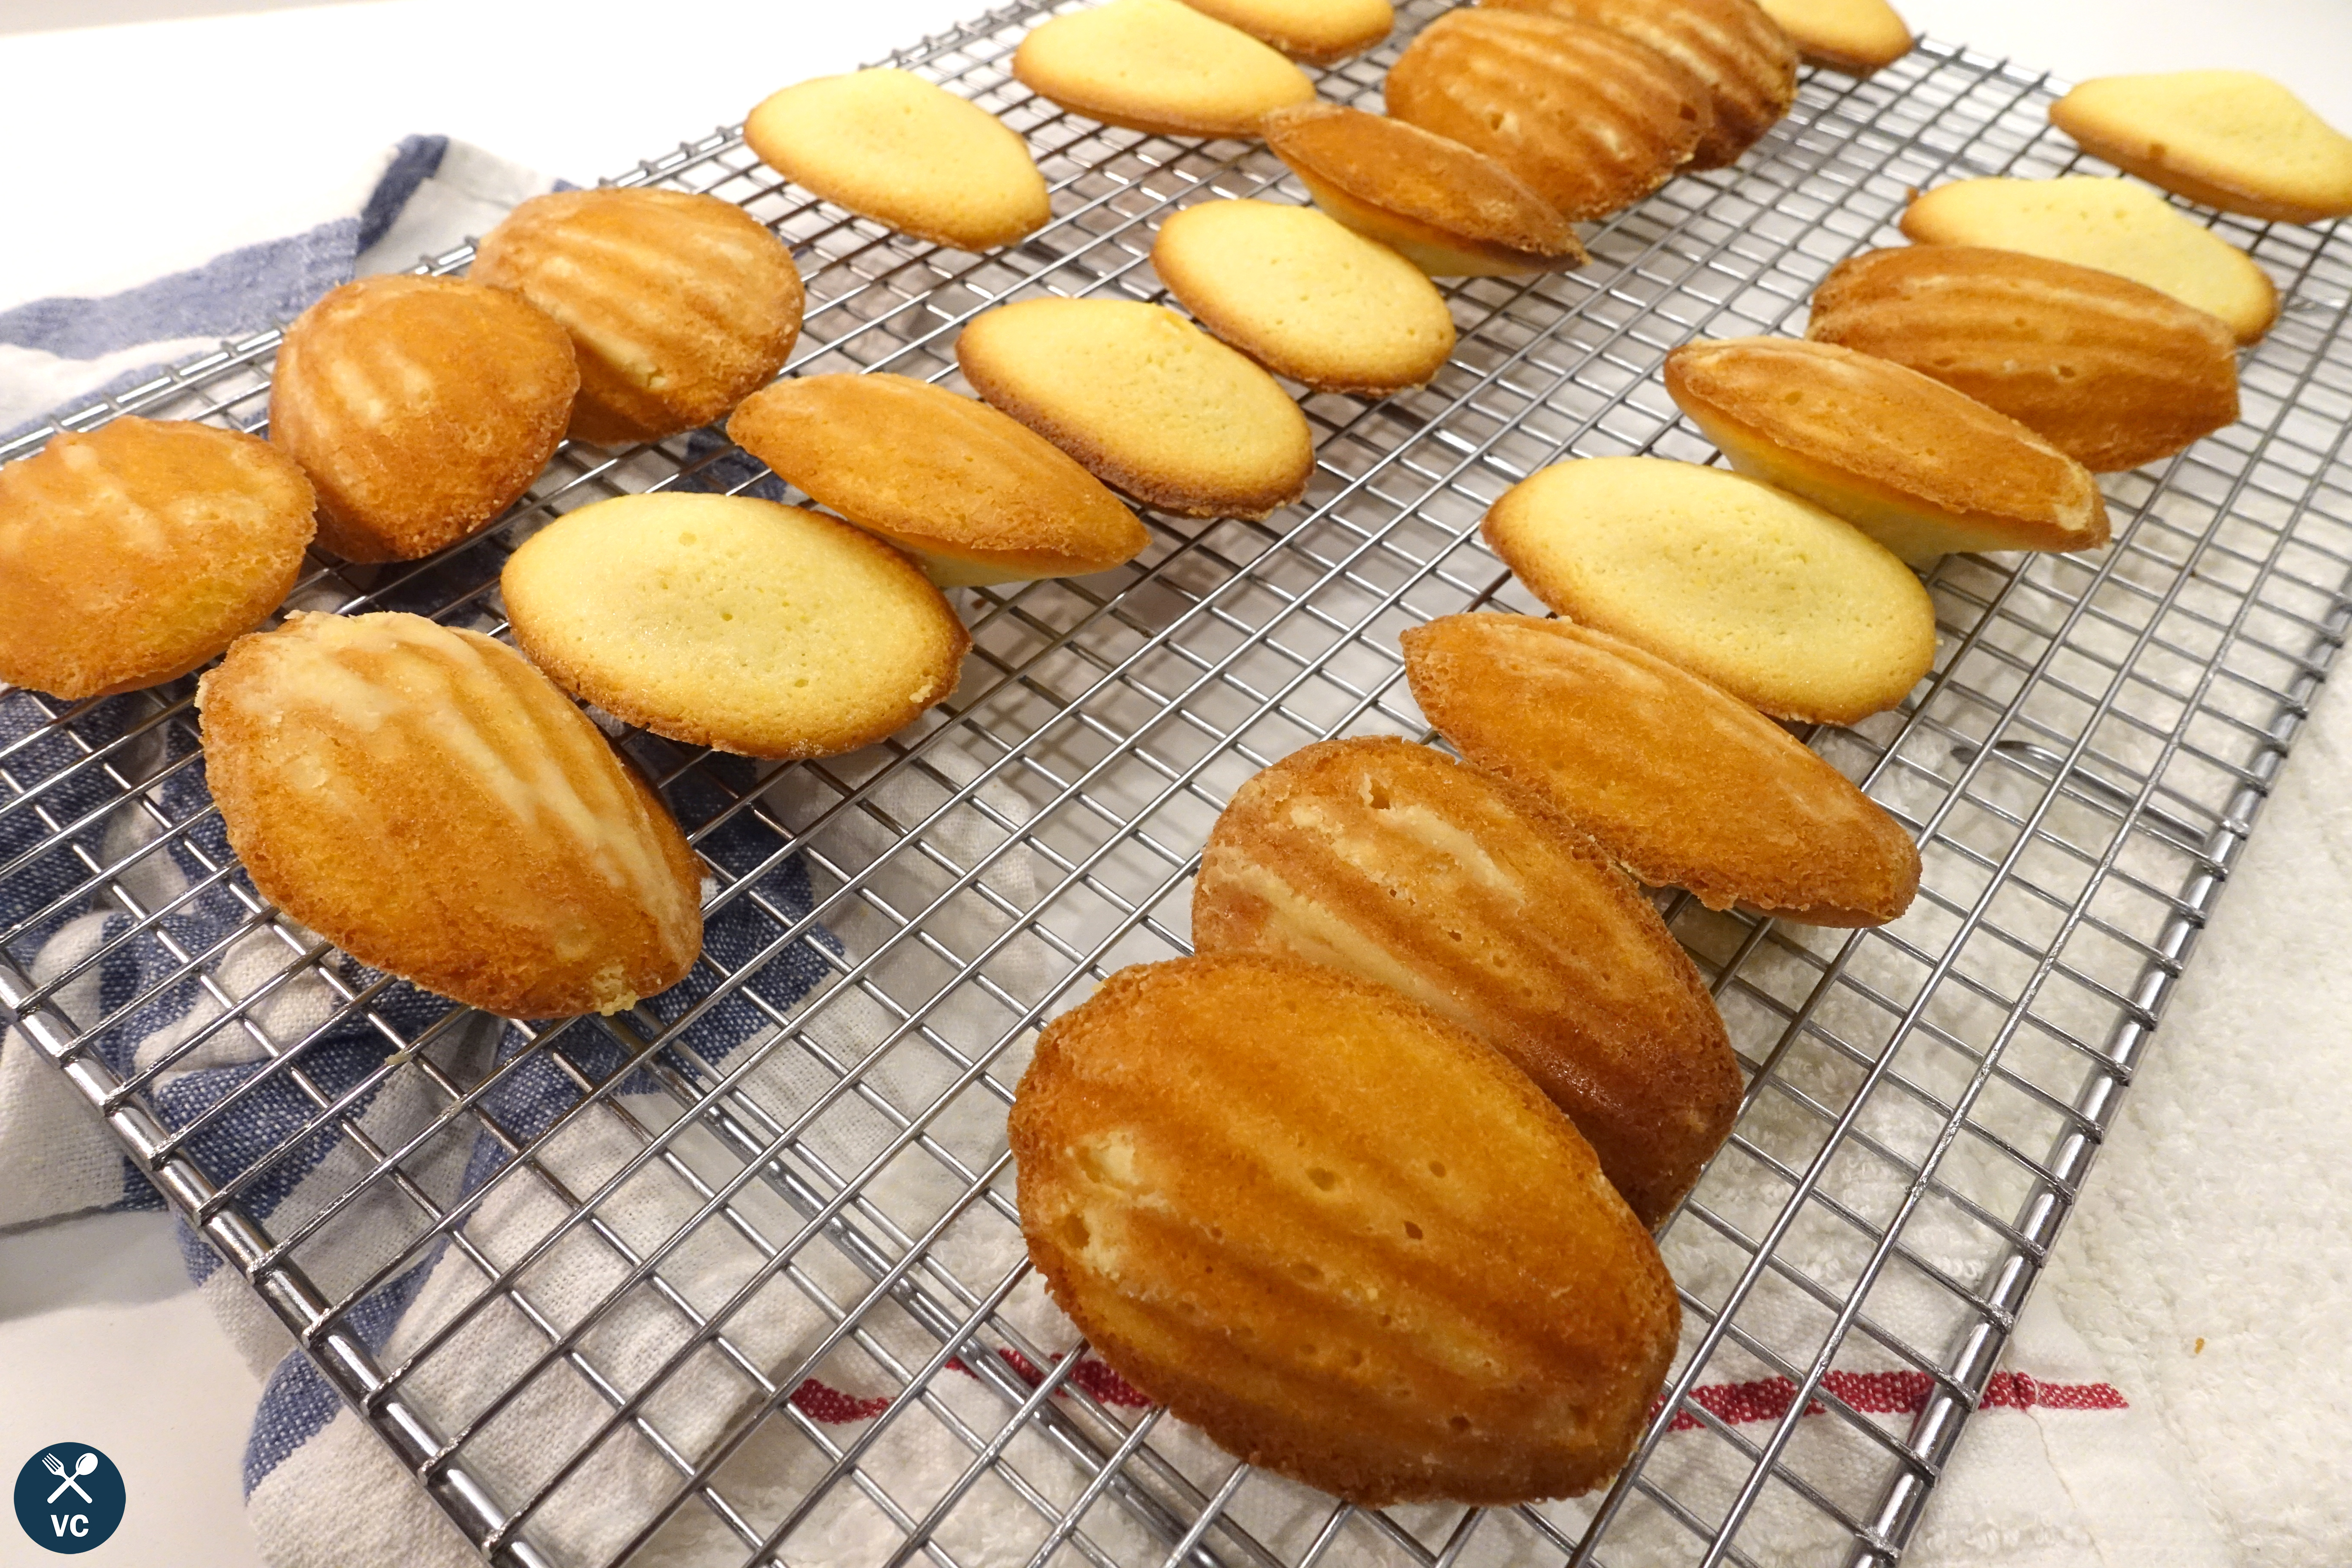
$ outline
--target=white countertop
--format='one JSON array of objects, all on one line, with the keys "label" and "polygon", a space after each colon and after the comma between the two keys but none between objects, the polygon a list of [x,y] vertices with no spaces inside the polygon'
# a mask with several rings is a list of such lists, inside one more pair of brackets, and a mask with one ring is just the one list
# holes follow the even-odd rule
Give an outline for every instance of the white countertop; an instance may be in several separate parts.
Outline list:
[{"label": "white countertop", "polygon": [[[439,132],[583,183],[736,119],[762,95],[788,82],[855,66],[986,7],[991,0],[709,0],[677,8],[607,0],[391,0],[318,5],[227,0],[0,0],[0,144],[8,151],[0,306],[54,293],[95,293],[213,255],[298,193],[344,184],[403,134]],[[80,1560],[150,1568],[255,1568],[239,1489],[240,1458],[257,1386],[184,1279],[167,1216],[119,1215],[0,1237],[0,1460],[11,1467],[42,1445],[68,1438],[99,1445],[133,1478],[132,1508],[117,1537]],[[1916,27],[2075,78],[2127,71],[2229,65],[2263,70],[2286,82],[2335,123],[2352,127],[2352,5],[2343,0],[2252,0],[2230,9],[2182,0],[1909,0],[1902,8]],[[0,1529],[0,1565],[56,1561]]]}]

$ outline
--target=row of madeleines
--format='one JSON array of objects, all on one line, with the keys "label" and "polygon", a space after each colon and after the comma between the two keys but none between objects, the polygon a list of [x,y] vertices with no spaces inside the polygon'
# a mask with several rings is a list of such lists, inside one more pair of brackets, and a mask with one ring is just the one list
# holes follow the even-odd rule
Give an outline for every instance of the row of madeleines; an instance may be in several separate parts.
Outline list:
[{"label": "row of madeleines", "polygon": [[[774,374],[797,335],[803,295],[790,256],[763,227],[722,202],[662,191],[600,191],[529,202],[486,241],[474,279],[375,278],[334,292],[296,324],[280,363],[272,436],[300,473],[221,433],[137,426],[58,441],[54,467],[110,467],[150,525],[120,531],[75,513],[68,492],[21,473],[12,516],[19,636],[0,647],[0,677],[74,698],[149,684],[197,666],[275,605],[293,579],[314,508],[319,543],[354,561],[415,559],[484,527],[527,489],[564,432],[599,443],[649,439],[709,422]],[[1581,255],[1560,213],[1496,159],[1402,121],[1323,104],[1261,110],[1256,121],[1330,211],[1398,248],[1362,244],[1310,212],[1260,203],[1210,203],[1166,225],[1154,258],[1180,300],[1246,355],[1223,355],[1172,313],[1112,301],[1038,301],[982,319],[964,354],[973,384],[1132,494],[1184,511],[1258,515],[1297,495],[1311,461],[1305,423],[1247,359],[1335,391],[1379,392],[1426,378],[1451,347],[1451,319],[1398,254],[1437,272],[1542,268]],[[1813,334],[1926,371],[2032,426],[2094,468],[2131,466],[2226,419],[2235,399],[2209,332],[2084,285],[2083,264],[2143,282],[2224,320],[2239,342],[2259,336],[2276,311],[2276,292],[2251,260],[2134,186],[2083,180],[1960,182],[1915,203],[1906,230],[1948,247],[1941,258],[1877,259],[1851,311],[1817,311]],[[900,72],[871,71],[786,89],[751,117],[754,144],[813,188],[919,233],[971,245],[1006,242],[1045,220],[1045,189],[1019,139],[976,108]],[[2053,111],[2089,145],[2173,186],[2251,212],[2311,216],[2352,206],[2352,147],[2274,85],[2231,72],[2087,83]],[[1140,547],[1142,532],[1109,496],[1090,495],[1087,527],[1036,530],[1035,519],[849,517],[916,552],[942,583],[1100,568]],[[1748,0],[1622,0],[1591,16],[1632,30],[1708,80],[1708,124],[1754,135],[1780,104],[1770,23],[1707,9]],[[1069,41],[1114,84],[1217,80],[1225,50],[1265,46],[1174,0],[1118,3],[1040,26],[1029,45]],[[841,430],[887,433],[927,414],[961,426],[988,421],[944,392],[811,395]],[[1432,57],[1459,58],[1464,30],[1529,20],[1509,8],[1454,15],[1424,35]],[[2094,322],[2088,358],[2049,353],[2050,297],[2073,292],[2063,310]],[[2027,374],[2014,370],[2000,307],[2039,294],[2013,322],[2040,350]],[[762,408],[736,431],[760,455],[792,464]],[[2105,351],[2135,321],[2154,334],[2137,363]],[[2057,268],[1979,258],[1986,245],[2039,254]],[[1493,63],[1474,47],[1458,75],[1484,83]],[[1104,427],[1098,411],[1124,399],[1144,412]],[[1278,42],[1277,8],[1241,21]],[[1139,387],[1135,370],[1167,361],[1178,374]],[[1541,69],[1501,73],[1520,86],[1554,80]],[[86,560],[117,532],[139,545]],[[1003,446],[1005,430],[972,430],[972,441]],[[1206,416],[1205,440],[1171,440]]]},{"label": "row of madeleines", "polygon": [[1274,764],[1239,790],[1205,846],[1192,902],[1193,958],[1123,971],[1043,1034],[1010,1119],[1025,1241],[1052,1293],[1110,1365],[1239,1456],[1368,1505],[1433,1498],[1493,1505],[1576,1493],[1606,1481],[1637,1441],[1680,1331],[1675,1288],[1647,1233],[1686,1194],[1737,1114],[1741,1077],[1704,983],[1636,885],[1683,885],[1706,903],[1839,925],[1894,919],[1916,893],[1920,860],[1902,826],[1764,716],[1849,722],[1900,701],[1933,659],[1933,606],[1906,566],[1957,550],[2081,550],[2105,542],[2108,521],[2091,473],[2165,458],[2236,416],[2235,346],[2268,328],[2276,299],[2252,262],[2145,193],[2110,181],[1971,182],[1916,205],[1903,226],[1920,248],[1862,257],[1835,272],[1814,300],[1811,342],[1692,342],[1668,358],[1668,390],[1740,473],[1636,458],[1558,464],[1498,500],[1485,537],[1560,618],[1451,616],[1404,636],[1408,679],[1425,714],[1466,762],[1395,739],[1326,742]]}]

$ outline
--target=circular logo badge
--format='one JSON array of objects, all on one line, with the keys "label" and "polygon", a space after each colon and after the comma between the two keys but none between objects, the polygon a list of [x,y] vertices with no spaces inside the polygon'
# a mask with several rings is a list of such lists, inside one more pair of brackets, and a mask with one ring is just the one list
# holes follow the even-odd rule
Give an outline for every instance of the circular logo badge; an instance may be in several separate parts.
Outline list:
[{"label": "circular logo badge", "polygon": [[123,1476],[109,1458],[87,1445],[64,1441],[41,1449],[26,1460],[16,1478],[14,1495],[16,1518],[24,1532],[37,1544],[56,1553],[79,1553],[100,1546],[113,1534],[124,1516],[126,1501]]}]

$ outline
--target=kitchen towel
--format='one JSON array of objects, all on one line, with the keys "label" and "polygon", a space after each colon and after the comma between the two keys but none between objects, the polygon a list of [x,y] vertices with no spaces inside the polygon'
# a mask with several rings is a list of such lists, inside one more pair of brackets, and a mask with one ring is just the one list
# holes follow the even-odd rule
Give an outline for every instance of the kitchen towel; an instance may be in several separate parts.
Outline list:
[{"label": "kitchen towel", "polygon": [[[525,1053],[520,1033],[480,1019],[442,1036],[433,1063],[459,1082],[496,1079],[485,1106],[515,1134],[563,1126],[520,1163],[488,1135],[431,1142],[404,1169],[422,1193],[463,1223],[419,1247],[417,1212],[376,1185],[306,1248],[304,1265],[330,1293],[365,1288],[352,1323],[389,1367],[416,1362],[403,1394],[443,1432],[474,1431],[467,1465],[509,1503],[545,1493],[523,1531],[559,1563],[603,1562],[660,1517],[637,1563],[736,1561],[738,1538],[655,1447],[703,1458],[755,1408],[790,1405],[720,1460],[719,1489],[798,1563],[872,1563],[905,1539],[899,1497],[945,1495],[1003,1416],[1003,1382],[951,1363],[923,1399],[892,1399],[899,1373],[935,1358],[937,1337],[884,1310],[864,1342],[841,1339],[819,1301],[866,1299],[872,1279],[826,1238],[810,1244],[790,1279],[751,1243],[706,1223],[660,1257],[661,1300],[640,1286],[585,1329],[571,1359],[547,1348],[698,1215],[729,1166],[719,1152],[679,1135],[674,1161],[632,1163],[677,1106],[642,1069],[582,1110],[583,1089],[620,1070],[593,1024]],[[2308,1072],[2352,1010],[2323,968],[2291,989],[2306,1032],[2281,1037],[2245,1019],[2275,1002],[2276,909],[2315,943],[2346,925],[2352,827],[2306,780],[2348,750],[2324,703],[2274,807],[2179,995],[2116,1141],[1931,1508],[1910,1563],[2185,1568],[2317,1559],[2280,1543],[2341,1548],[2352,1526],[2322,1435],[2347,1389],[2341,1365],[2295,1362],[2293,1345],[2335,1342],[2352,1238],[2324,1216],[2292,1227],[2293,1255],[2263,1226],[2269,1171],[2325,1185],[2330,1131],[2352,1111]],[[242,1202],[283,1235],[321,1214],[368,1165],[348,1139],[278,1148],[310,1113],[227,1009],[272,1040],[331,1030],[304,1060],[326,1090],[368,1084],[348,1114],[382,1147],[417,1136],[444,1102],[406,1068],[384,1075],[388,1047],[316,976],[283,980],[287,955],[179,847],[144,857],[126,889],[144,909],[176,909],[161,931],[139,933],[120,908],[53,910],[36,978],[79,973],[59,998],[70,1013],[133,1005],[100,1046],[118,1071],[166,1063],[149,1098],[217,1174],[262,1170]],[[881,948],[890,926],[794,857],[766,874],[760,918],[713,922],[714,952],[755,952],[783,918],[825,913],[762,979],[759,1007],[717,1008],[690,1031],[679,1072],[733,1073],[740,1102],[842,1171],[882,1162],[870,1190],[908,1235],[936,1228],[945,1268],[982,1289],[1018,1266],[1018,1237],[902,1131],[915,1121],[1006,1194],[999,1100],[961,1091],[896,1017],[922,982],[877,972],[871,994],[827,984]],[[445,247],[550,182],[460,144],[418,137],[392,151],[362,193],[309,229],[103,300],[47,300],[0,314],[0,426],[147,379],[171,359],[287,318],[333,283]],[[238,1277],[191,1237],[189,1269],[267,1382],[245,1460],[250,1519],[272,1564],[477,1562],[469,1546],[286,1338]],[[940,858],[979,880],[907,892],[945,900],[929,929],[965,952],[1002,942],[992,983],[1013,1003],[1045,998],[1065,966],[1006,920],[1037,896],[1027,852],[1011,836],[1029,806],[1001,782],[958,804],[976,768],[945,744],[878,792],[874,814],[835,816],[821,859],[835,868],[878,860],[896,824],[929,818]],[[61,1079],[17,1037],[0,1047],[0,1225],[156,1200]],[[1036,1498],[984,1473],[937,1534],[960,1563],[1023,1563],[1051,1542],[1051,1512],[1078,1497],[1087,1479],[1032,1428],[1005,1450]],[[1024,1276],[1002,1308],[1038,1352],[1004,1362],[1043,1400],[1073,1384],[1117,1412],[1142,1409]],[[1245,1489],[1235,1511],[1287,1556],[1305,1552],[1323,1517],[1313,1496],[1278,1484]],[[1898,1435],[1925,1394],[1925,1378],[1892,1368],[1832,1375],[1832,1393]],[[1735,1481],[1724,1443],[1685,1415],[1653,1463],[1692,1495]],[[1793,1386],[1771,1377],[1704,1384],[1695,1400],[1734,1430],[1755,1435],[1790,1408]],[[1692,1539],[1657,1513],[1630,1518],[1612,1563],[1679,1562]],[[1213,1490],[1229,1464],[1196,1435],[1145,1412],[1153,1445]],[[1160,1549],[1114,1508],[1087,1515],[1089,1539],[1121,1562],[1157,1562]],[[781,841],[743,815],[705,848],[748,865],[772,861]],[[769,790],[785,820],[824,815],[796,773],[762,778],[745,765],[730,788]],[[124,806],[95,828],[110,863],[154,840],[152,814]],[[167,818],[202,811],[201,783],[184,766],[154,795]],[[73,754],[37,748],[13,756],[20,785],[74,764]],[[214,947],[207,985],[156,986],[184,953]],[[1823,1562],[1833,1539],[1797,1537],[1765,1563]],[[29,715],[0,696],[0,748],[22,740]],[[2201,1311],[2221,1329],[2208,1363],[2185,1347]],[[775,1017],[802,1023],[814,1049],[773,1050]],[[862,1062],[871,1100],[837,1096],[840,1067]],[[725,1310],[732,1364],[693,1325]],[[613,1405],[660,1374],[638,1426]],[[0,821],[0,860],[25,848],[23,815]],[[830,1474],[849,1477],[803,1519],[795,1505]],[[995,1019],[947,1016],[940,1031],[988,1037]],[[394,986],[377,1004],[391,1013],[437,1006]],[[2297,858],[2328,809],[2329,858]],[[1360,1528],[1342,1537],[1370,1558],[1393,1554]],[[597,1226],[568,1223],[582,1194],[596,1194]],[[517,1290],[486,1294],[488,1274],[514,1268]],[[1525,1547],[1469,1560],[1545,1561]],[[2263,1163],[2231,1155],[2277,1134]],[[193,847],[223,854],[215,823]]]}]

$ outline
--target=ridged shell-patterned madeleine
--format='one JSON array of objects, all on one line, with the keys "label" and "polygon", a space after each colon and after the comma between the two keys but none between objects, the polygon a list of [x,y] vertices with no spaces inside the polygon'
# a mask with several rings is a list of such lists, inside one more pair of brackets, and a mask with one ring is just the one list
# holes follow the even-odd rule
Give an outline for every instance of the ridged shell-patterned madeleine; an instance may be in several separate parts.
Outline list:
[{"label": "ridged shell-patterned madeleine", "polygon": [[1196,952],[1257,951],[1325,965],[1391,987],[1481,1037],[1512,1060],[1569,1116],[1596,1152],[1604,1172],[1645,1226],[1657,1225],[1688,1192],[1733,1125],[1743,1086],[1722,1022],[1696,969],[1647,900],[1593,842],[1538,796],[1427,747],[1384,736],[1312,744],[1259,773],[1238,790],[1209,837],[1192,896],[1192,928]]},{"label": "ridged shell-patterned madeleine", "polygon": [[947,586],[1088,574],[1132,559],[1150,541],[1142,523],[1109,489],[1059,447],[990,405],[912,377],[878,373],[795,376],[747,398],[728,423],[730,437],[814,500],[916,557],[935,583]]},{"label": "ridged shell-patterned madeleine", "polygon": [[1366,1506],[1421,1499],[1501,1504],[1580,1493],[1605,1481],[1631,1451],[1677,1342],[1679,1302],[1654,1246],[1569,1120],[1491,1047],[1395,992],[1328,970],[1262,955],[1233,953],[1128,968],[1046,1028],[1017,1093],[1009,1123],[1024,1238],[1053,1295],[1110,1367],[1237,1456]]},{"label": "ridged shell-patterned madeleine", "polygon": [[491,522],[529,489],[562,439],[581,382],[570,340],[560,324],[513,293],[457,279],[386,275],[358,279],[323,295],[289,328],[274,365],[270,399],[270,439],[303,467],[319,491],[319,542],[349,561],[415,560],[457,542]]},{"label": "ridged shell-patterned madeleine", "polygon": [[2238,418],[2239,405],[2234,337],[2228,324],[2146,285],[2105,271],[2019,252],[1969,246],[1930,245],[1868,251],[1832,268],[1812,298],[1807,336],[1906,364],[2019,421],[2094,471],[2123,470],[2168,456]]},{"label": "ridged shell-patterned madeleine", "polygon": [[570,426],[572,436],[604,447],[649,441],[709,424],[724,415],[782,367],[801,328],[805,295],[791,254],[773,234],[738,206],[713,196],[656,189],[605,188],[544,195],[521,203],[481,240],[469,274],[472,280],[516,291],[566,328],[578,357],[581,387]]},{"label": "ridged shell-patterned madeleine", "polygon": [[1901,825],[1821,758],[1742,701],[1633,645],[1566,621],[1486,613],[1445,616],[1402,634],[1409,683],[1424,715],[1466,759],[1538,795],[1646,884],[1685,887],[1713,910],[1739,905],[1805,923],[1836,926],[1880,925],[1901,915],[1916,894],[1921,866],[1916,847]]},{"label": "ridged shell-patterned madeleine", "polygon": [[1498,276],[1560,270],[1581,266],[1590,258],[1567,220],[1524,182],[1485,153],[1402,121],[1323,101],[1279,109],[1265,116],[1264,132],[1271,150],[1298,175],[1319,208],[1367,237],[1388,245],[1431,276]]},{"label": "ridged shell-patterned madeleine", "polygon": [[0,467],[0,681],[75,700],[155,685],[184,674],[215,655],[276,609],[297,582],[313,531],[313,489],[294,462],[257,437],[195,423],[121,416],[91,432],[59,434],[37,454]]},{"label": "ridged shell-patterned madeleine", "polygon": [[1648,195],[1687,163],[1713,123],[1707,89],[1688,70],[1622,34],[1546,16],[1480,8],[1449,12],[1423,30],[1393,64],[1384,87],[1389,114],[1475,148],[1496,159],[1570,220],[1599,218]]},{"label": "ridged shell-patterned madeleine", "polygon": [[1729,165],[1787,113],[1795,98],[1797,53],[1788,36],[1754,0],[1478,0],[1482,5],[1546,16],[1622,33],[1683,67],[1706,86],[1714,123],[1695,148],[1689,168],[1701,171]]},{"label": "ridged shell-patterned madeleine", "polygon": [[1907,367],[1826,342],[1760,337],[1687,342],[1668,354],[1664,375],[1668,393],[1741,474],[1799,496],[1843,519],[1907,562],[1922,565],[1948,552],[2004,550],[2074,551],[2098,547],[2109,540],[2109,520],[2095,479],[2080,464],[2018,422]]},{"label": "ridged shell-patterned madeleine", "polygon": [[198,688],[207,779],[232,845],[264,897],[361,960],[466,1004],[516,1019],[618,1011],[679,982],[700,951],[699,863],[658,797],[578,709],[514,650],[486,637],[397,612],[347,617],[298,612],[278,629],[241,638]]}]

